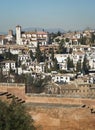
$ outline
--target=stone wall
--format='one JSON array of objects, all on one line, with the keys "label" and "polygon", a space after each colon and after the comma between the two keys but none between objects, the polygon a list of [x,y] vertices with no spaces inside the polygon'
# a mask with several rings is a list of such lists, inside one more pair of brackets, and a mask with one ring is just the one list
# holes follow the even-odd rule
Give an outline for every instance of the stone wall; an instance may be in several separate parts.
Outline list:
[{"label": "stone wall", "polygon": [[[66,95],[65,96],[53,94],[52,95],[46,94],[48,95],[42,94],[38,94],[40,95],[34,94],[25,94],[25,86],[22,84],[0,84],[0,92],[6,92],[11,93],[23,99],[25,99],[26,103],[25,104],[27,108],[28,111],[32,116],[34,120],[36,125],[39,126],[38,129],[39,130],[84,130],[95,130],[95,114],[93,113],[92,115],[91,110],[92,107],[95,108],[95,99],[85,98],[67,98],[67,95],[70,94],[70,95],[73,94],[82,93],[82,96],[85,92],[85,95],[90,92],[87,90],[90,90],[90,86],[85,86],[83,85],[79,86],[81,91],[79,91],[79,87],[76,92],[76,89],[70,90],[66,90]],[[91,86],[91,94],[93,93],[94,95],[94,87],[92,88]],[[85,105],[86,107],[84,108],[81,106]]]},{"label": "stone wall", "polygon": [[[66,103],[72,104],[71,103],[73,102],[75,104],[81,104],[81,101],[86,100],[82,98],[89,98],[89,100],[93,98],[94,100],[95,96],[95,87],[93,86],[94,87],[87,85],[89,84],[81,84],[77,89],[71,88],[73,89],[64,88],[62,92],[64,93],[58,94],[26,94],[25,91],[25,85],[23,84],[15,84],[3,83],[1,84],[0,82],[0,92],[7,92],[19,97],[19,98],[23,98],[22,99],[27,101],[25,102],[33,102],[48,103],[65,103],[65,99],[66,99]],[[61,89],[62,91],[62,88]]]},{"label": "stone wall", "polygon": [[82,98],[80,97],[85,98],[95,98],[95,85],[91,84],[76,84],[78,85],[73,84],[69,84],[59,85],[55,84],[55,86],[50,86],[48,89],[47,94],[49,94],[54,95],[52,94],[58,95],[58,94],[65,97]]},{"label": "stone wall", "polygon": [[7,92],[12,94],[16,96],[25,100],[25,85],[24,84],[20,84],[6,83],[0,83],[0,92]]}]

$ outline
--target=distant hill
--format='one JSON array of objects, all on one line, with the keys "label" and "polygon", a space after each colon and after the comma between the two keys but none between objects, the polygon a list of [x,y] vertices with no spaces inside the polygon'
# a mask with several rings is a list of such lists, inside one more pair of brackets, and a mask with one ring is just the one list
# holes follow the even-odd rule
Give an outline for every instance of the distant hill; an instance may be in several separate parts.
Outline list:
[{"label": "distant hill", "polygon": [[0,32],[0,35],[7,35],[7,33],[5,32]]},{"label": "distant hill", "polygon": [[[34,27],[29,27],[27,28],[22,28],[22,31],[35,31],[35,30],[39,31],[43,31],[43,30],[47,32],[52,33],[52,32],[57,33],[59,31],[63,33],[65,32],[64,29],[60,28],[48,28]],[[9,33],[7,32],[0,32],[0,35],[7,35]],[[13,30],[14,35],[15,34],[15,30]]]},{"label": "distant hill", "polygon": [[39,31],[43,31],[43,30],[50,33],[53,32],[55,33],[59,31],[63,33],[64,31],[65,33],[64,29],[58,28],[47,28],[35,27],[30,27],[22,29],[22,31],[35,31],[35,30]]}]

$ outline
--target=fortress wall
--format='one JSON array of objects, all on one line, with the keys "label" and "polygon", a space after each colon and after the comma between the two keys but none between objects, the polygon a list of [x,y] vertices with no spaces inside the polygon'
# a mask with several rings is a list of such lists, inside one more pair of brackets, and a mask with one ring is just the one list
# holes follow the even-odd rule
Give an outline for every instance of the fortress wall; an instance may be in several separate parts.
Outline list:
[{"label": "fortress wall", "polygon": [[24,101],[25,99],[25,87],[14,87],[16,88],[12,87],[8,87],[7,89],[7,93],[8,92],[18,97],[23,99]]},{"label": "fortress wall", "polygon": [[[95,106],[95,99],[84,98],[80,98],[81,96],[77,98],[75,97],[74,99],[73,96],[75,96],[80,93],[82,93],[82,95],[87,95],[89,93],[88,88],[89,87],[84,86],[80,86],[80,90],[66,90],[66,93],[64,93],[64,97],[63,97],[59,95],[54,95],[52,96],[43,94],[41,95],[37,94],[39,95],[35,94],[37,95],[33,94],[25,94],[25,85],[23,84],[16,84],[10,83],[12,84],[6,83],[0,83],[0,92],[7,92],[19,97],[20,98],[21,98],[27,102],[27,103],[31,102],[36,103],[48,103],[63,104],[73,104],[80,105],[87,104],[93,106]],[[92,90],[94,96],[94,92],[93,92],[95,89]],[[69,94],[69,98],[68,96]]]},{"label": "fortress wall", "polygon": [[[6,92],[11,93],[20,98],[25,99],[26,103],[31,103],[30,108],[28,108],[28,111],[35,121],[35,123],[37,126],[41,126],[43,129],[44,130],[66,130],[64,129],[73,130],[84,130],[88,129],[91,130],[95,130],[95,121],[94,123],[95,118],[95,114],[91,114],[90,108],[93,106],[94,108],[95,106],[95,99],[81,98],[69,98],[57,96],[42,95],[38,95],[26,94],[25,96],[25,87],[24,85],[16,84],[0,84],[0,92]],[[36,107],[32,105],[32,103],[45,103],[44,105],[46,105],[46,103],[56,104],[65,104],[63,105],[68,104],[72,106],[73,104],[78,105],[86,105],[86,107],[85,108],[79,107],[80,108],[74,107],[64,107],[62,106],[58,107],[57,108],[55,104],[55,107],[46,107],[38,106]],[[74,95],[75,94],[81,92],[78,90],[71,90],[69,94],[69,91],[65,91],[67,92],[66,94]],[[85,93],[84,88],[86,87],[81,87],[82,89],[83,94]],[[93,95],[95,90],[93,89],[93,91],[92,89]],[[5,95],[3,100],[7,97]],[[37,129],[40,130],[42,129]],[[88,92],[87,90],[86,92]],[[88,107],[89,105],[89,109]]]},{"label": "fortress wall", "polygon": [[62,104],[69,104],[73,105],[71,104],[76,105],[83,105],[84,104],[88,106],[95,106],[95,99],[81,98],[72,98],[58,97],[50,97],[36,96],[31,96],[33,95],[29,96],[26,95],[25,98],[26,98],[26,102],[29,103],[31,102],[36,103],[47,103]]},{"label": "fortress wall", "polygon": [[22,84],[11,84],[7,83],[9,84],[5,83],[3,83],[1,84],[0,82],[0,92],[7,92],[19,97],[20,98],[25,99],[25,86]]}]

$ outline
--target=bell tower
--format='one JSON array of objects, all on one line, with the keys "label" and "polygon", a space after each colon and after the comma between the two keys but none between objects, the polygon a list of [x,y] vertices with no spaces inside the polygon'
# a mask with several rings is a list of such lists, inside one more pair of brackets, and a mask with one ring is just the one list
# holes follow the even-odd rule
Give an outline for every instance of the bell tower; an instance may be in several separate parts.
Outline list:
[{"label": "bell tower", "polygon": [[16,44],[21,45],[21,26],[17,25],[19,26],[16,26]]}]

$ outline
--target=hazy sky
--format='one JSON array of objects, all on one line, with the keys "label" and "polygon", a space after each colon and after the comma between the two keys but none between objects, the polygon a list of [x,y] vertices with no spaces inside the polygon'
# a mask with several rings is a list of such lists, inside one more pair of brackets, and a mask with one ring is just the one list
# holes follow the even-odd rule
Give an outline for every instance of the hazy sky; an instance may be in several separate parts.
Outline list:
[{"label": "hazy sky", "polygon": [[31,27],[53,28],[61,28],[67,30],[74,30],[83,29],[87,27],[95,28],[95,0],[0,0],[0,32],[4,32],[9,30],[10,29],[15,29],[15,26],[19,24],[20,26],[21,24],[22,28]]}]

